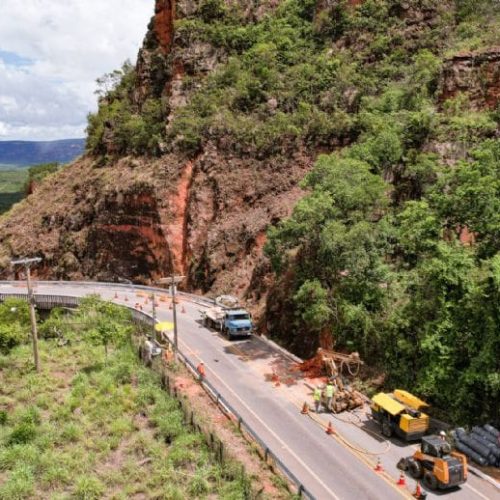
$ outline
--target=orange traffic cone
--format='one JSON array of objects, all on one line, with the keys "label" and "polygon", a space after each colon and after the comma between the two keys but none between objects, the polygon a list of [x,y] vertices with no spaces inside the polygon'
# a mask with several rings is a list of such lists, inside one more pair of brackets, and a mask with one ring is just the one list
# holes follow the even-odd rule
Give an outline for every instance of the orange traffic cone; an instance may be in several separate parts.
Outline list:
[{"label": "orange traffic cone", "polygon": [[423,497],[422,492],[422,490],[418,481],[416,483],[416,488],[414,494],[413,492],[413,496],[417,499],[421,499]]},{"label": "orange traffic cone", "polygon": [[309,413],[309,407],[307,403],[308,402],[304,402],[301,412],[301,414],[305,415]]},{"label": "orange traffic cone", "polygon": [[384,470],[379,457],[378,459],[377,457],[377,463],[374,469],[377,472],[383,472]]},{"label": "orange traffic cone", "polygon": [[334,435],[336,433],[334,429],[331,421],[329,421],[328,426],[326,430],[326,434],[330,435]]},{"label": "orange traffic cone", "polygon": [[406,486],[406,482],[404,474],[401,471],[400,476],[396,484],[399,486]]}]

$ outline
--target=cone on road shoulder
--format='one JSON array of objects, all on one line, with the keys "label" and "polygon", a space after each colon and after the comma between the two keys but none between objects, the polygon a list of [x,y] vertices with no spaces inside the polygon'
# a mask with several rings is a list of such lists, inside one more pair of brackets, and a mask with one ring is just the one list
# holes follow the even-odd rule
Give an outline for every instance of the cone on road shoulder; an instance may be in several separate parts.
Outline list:
[{"label": "cone on road shoulder", "polygon": [[377,463],[374,469],[377,472],[383,472],[384,470],[379,457],[378,459],[377,457]]},{"label": "cone on road shoulder", "polygon": [[305,415],[309,413],[309,407],[307,403],[308,402],[304,402],[301,412],[301,414]]},{"label": "cone on road shoulder", "polygon": [[422,500],[425,499],[427,495],[426,494],[422,489],[421,490],[420,484],[417,480],[416,484],[416,488],[412,496],[418,500]]},{"label": "cone on road shoulder", "polygon": [[331,421],[329,421],[326,431],[326,434],[331,435],[332,435],[336,434],[335,429],[334,429]]},{"label": "cone on road shoulder", "polygon": [[401,472],[398,480],[396,484],[399,486],[406,486],[406,482],[404,474]]}]

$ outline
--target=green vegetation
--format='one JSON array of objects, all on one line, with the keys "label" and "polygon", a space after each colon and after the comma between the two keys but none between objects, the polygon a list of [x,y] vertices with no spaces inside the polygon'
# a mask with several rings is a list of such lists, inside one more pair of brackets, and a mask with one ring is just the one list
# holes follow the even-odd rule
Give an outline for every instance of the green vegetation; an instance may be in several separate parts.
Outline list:
[{"label": "green vegetation", "polygon": [[28,191],[29,186],[33,183],[39,183],[48,175],[59,170],[59,163],[46,163],[27,168],[19,168],[12,170],[2,170],[0,167],[0,214],[9,210],[12,205],[23,199]]},{"label": "green vegetation", "polygon": [[87,150],[97,155],[105,155],[108,151],[105,141],[109,141],[109,145],[115,154],[119,155],[128,154],[159,154],[159,144],[163,138],[164,122],[164,111],[160,96],[148,98],[142,105],[134,104],[131,97],[136,77],[134,67],[127,61],[121,69],[106,75],[98,80],[99,88],[97,92],[101,97],[99,109],[96,114],[89,114],[87,133]]},{"label": "green vegetation", "polygon": [[[500,146],[497,141],[486,140],[473,150],[471,157],[450,168],[442,167],[438,182],[424,188],[425,194],[418,199],[391,206],[391,187],[372,171],[373,148],[351,148],[319,159],[314,170],[305,178],[304,186],[312,192],[298,204],[291,218],[270,230],[266,250],[278,274],[292,267],[295,278],[292,292],[297,312],[295,322],[298,330],[320,331],[327,327],[340,347],[353,349],[388,373],[388,384],[411,388],[427,398],[439,408],[446,408],[448,416],[457,421],[497,419],[500,408],[500,339],[498,328],[500,313]],[[465,227],[473,236],[473,241],[460,242]]]},{"label": "green vegetation", "polygon": [[23,188],[27,178],[27,173],[25,169],[6,170],[0,169],[0,214],[7,211],[15,203],[21,200],[24,196]]},{"label": "green vegetation", "polygon": [[25,301],[17,299],[6,299],[0,306],[0,353],[4,354],[9,352],[12,348],[20,344],[27,339],[27,333],[30,324],[29,311],[28,305]]},{"label": "green vegetation", "polygon": [[[349,7],[346,2],[337,2],[317,13],[315,0],[285,0],[258,21],[246,19],[241,5],[235,2],[229,6],[221,0],[205,0],[197,12],[176,22],[176,44],[186,49],[198,43],[209,43],[228,54],[228,60],[208,76],[188,75],[183,78],[183,91],[189,98],[188,103],[174,112],[165,138],[166,104],[161,101],[162,92],[170,74],[165,58],[156,51],[158,44],[153,31],[149,33],[146,45],[152,52],[152,95],[142,104],[134,99],[135,69],[129,64],[97,81],[101,98],[99,113],[89,116],[87,148],[94,153],[103,155],[110,151],[119,154],[159,154],[159,144],[195,155],[206,141],[218,142],[224,137],[224,148],[241,155],[251,154],[261,157],[285,153],[301,144],[315,148],[334,147],[357,138],[366,125],[359,108],[364,98],[376,96],[392,87],[392,95],[380,105],[391,106],[409,98],[404,109],[415,114],[406,117],[415,141],[423,141],[428,128],[439,134],[465,135],[468,140],[477,133],[494,130],[494,122],[486,116],[469,114],[466,109],[445,117],[436,129],[429,99],[435,91],[443,55],[466,47],[477,49],[498,42],[498,5],[486,0],[473,8],[471,2],[456,0],[456,10],[438,0],[404,2],[405,8],[398,0],[368,0],[356,8]],[[420,22],[418,36],[406,36],[402,13],[424,8],[432,16],[432,22]],[[412,90],[420,90],[418,98],[410,96]],[[487,23],[489,30],[481,29]]]},{"label": "green vegetation", "polygon": [[48,163],[36,165],[28,169],[28,179],[26,185],[26,192],[28,187],[32,183],[39,183],[49,175],[56,172],[60,169],[60,164],[56,162],[51,162],[53,163]]},{"label": "green vegetation", "polygon": [[[61,332],[70,343],[62,346],[53,339],[42,339],[40,345],[42,371],[39,375],[31,369],[31,349],[29,344],[22,343],[0,358],[0,499],[45,498],[66,498],[95,499],[104,497],[125,498],[140,496],[151,498],[247,498],[248,480],[237,466],[218,464],[201,436],[188,430],[177,402],[161,389],[158,375],[140,365],[130,343],[126,341],[130,328],[129,318],[116,306],[90,297],[75,314],[68,315],[57,309],[41,327],[42,336],[53,336],[55,331]],[[95,332],[111,325],[117,331],[127,332],[106,356],[101,343],[94,345]],[[9,328],[13,323],[9,312],[13,302],[0,307],[0,329]]]},{"label": "green vegetation", "polygon": [[[496,419],[500,411],[500,366],[498,253],[500,246],[500,150],[494,137],[499,125],[497,110],[471,111],[467,93],[438,104],[438,79],[444,56],[465,47],[477,49],[492,44],[496,34],[484,34],[480,22],[499,27],[499,6],[490,2],[457,2],[456,12],[437,1],[424,2],[434,21],[420,24],[418,37],[404,37],[399,1],[367,1],[355,10],[338,6],[310,22],[306,11],[295,8],[281,13],[290,25],[290,15],[302,26],[301,36],[293,42],[292,54],[307,54],[304,38],[316,48],[303,60],[313,65],[308,77],[294,78],[302,64],[278,50],[279,72],[286,81],[274,86],[272,95],[284,104],[284,89],[299,102],[283,122],[289,126],[301,105],[313,106],[331,118],[335,112],[348,112],[346,133],[351,145],[331,155],[320,156],[313,171],[305,179],[302,186],[311,193],[297,205],[291,218],[270,230],[266,251],[278,276],[293,281],[289,294],[295,328],[316,339],[315,346],[329,331],[339,347],[356,350],[387,374],[387,385],[411,388],[439,408],[446,409],[448,418],[460,422]],[[333,39],[348,47],[324,58],[335,70],[331,79],[324,80],[318,57]],[[452,144],[453,151],[443,158],[430,151],[429,144]],[[332,131],[323,144],[333,145],[345,137],[322,123],[321,132]],[[287,142],[265,130],[275,149]],[[355,97],[348,108],[342,98],[349,88]],[[318,146],[325,136],[316,133],[308,136]],[[274,24],[270,38],[284,35]],[[423,8],[422,2],[404,2],[409,7]],[[284,2],[288,6],[306,6],[307,2]],[[306,141],[303,128],[298,127],[301,142]],[[275,119],[266,115],[264,129]],[[333,96],[333,107],[324,108],[326,102]],[[197,109],[191,117],[204,115]],[[304,123],[318,122],[310,117]]]}]

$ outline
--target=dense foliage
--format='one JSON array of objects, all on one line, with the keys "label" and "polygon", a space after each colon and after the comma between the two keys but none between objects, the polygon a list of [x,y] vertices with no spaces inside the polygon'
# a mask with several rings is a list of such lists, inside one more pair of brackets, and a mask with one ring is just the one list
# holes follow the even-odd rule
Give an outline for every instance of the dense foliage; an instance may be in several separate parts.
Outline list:
[{"label": "dense foliage", "polygon": [[101,98],[98,113],[88,115],[87,142],[87,150],[97,155],[104,155],[110,152],[116,155],[131,154],[139,155],[146,154],[157,154],[159,150],[159,144],[163,138],[164,122],[164,112],[160,97],[152,96],[140,105],[134,102],[132,96],[136,77],[135,70],[130,63],[125,63],[121,69],[105,75],[98,80],[98,94]]},{"label": "dense foliage", "polygon": [[[354,349],[388,374],[387,385],[409,388],[446,412],[447,417],[460,422],[497,419],[500,412],[500,217],[500,147],[494,135],[498,127],[498,112],[470,110],[466,93],[437,106],[437,79],[445,52],[453,48],[478,48],[492,42],[491,34],[478,31],[478,18],[498,25],[498,7],[491,2],[456,2],[457,11],[439,12],[438,2],[425,3],[436,10],[436,22],[416,39],[398,41],[398,26],[391,14],[399,2],[367,1],[353,16],[344,12],[337,30],[352,38],[359,29],[374,36],[370,42],[359,45],[359,51],[351,54],[353,64],[363,59],[371,72],[363,76],[364,87],[358,86],[358,107],[350,118],[355,130],[351,146],[333,154],[321,156],[302,186],[310,192],[296,207],[291,218],[270,229],[266,251],[278,276],[292,286],[290,303],[296,330],[317,336],[316,346],[326,333],[332,336],[339,348]],[[447,158],[431,152],[432,144],[453,144],[454,152]],[[442,45],[438,35],[448,32],[448,45]]]},{"label": "dense foliage", "polygon": [[30,321],[28,304],[24,300],[10,298],[0,304],[0,354],[7,354],[11,349],[28,339],[28,334],[30,330]]}]

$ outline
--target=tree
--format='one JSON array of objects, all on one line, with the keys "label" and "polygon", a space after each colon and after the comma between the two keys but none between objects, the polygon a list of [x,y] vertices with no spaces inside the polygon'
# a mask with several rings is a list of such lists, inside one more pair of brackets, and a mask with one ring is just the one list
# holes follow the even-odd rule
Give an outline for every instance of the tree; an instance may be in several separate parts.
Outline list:
[{"label": "tree", "polygon": [[387,243],[385,222],[377,222],[387,203],[387,186],[379,176],[371,173],[368,163],[355,159],[334,154],[319,158],[312,172],[306,177],[303,186],[314,190],[299,202],[290,218],[269,231],[267,244],[265,250],[275,269],[279,272],[292,265],[296,270],[294,298],[298,316],[308,329],[317,332],[324,332],[327,326],[341,345],[351,344],[365,353],[369,346],[366,340],[374,331],[374,320],[369,315],[383,310],[388,276],[387,267],[382,260]]},{"label": "tree", "polygon": [[20,299],[9,298],[0,304],[0,352],[4,353],[8,353],[11,349],[20,344],[28,339],[27,331],[29,331],[30,323],[29,308],[27,302]]},{"label": "tree", "polygon": [[86,334],[85,339],[93,345],[102,345],[107,359],[109,346],[118,346],[128,339],[132,331],[130,312],[123,307],[118,306],[110,302],[103,301],[97,296],[90,296],[81,301],[78,313],[78,318],[86,327]]}]

